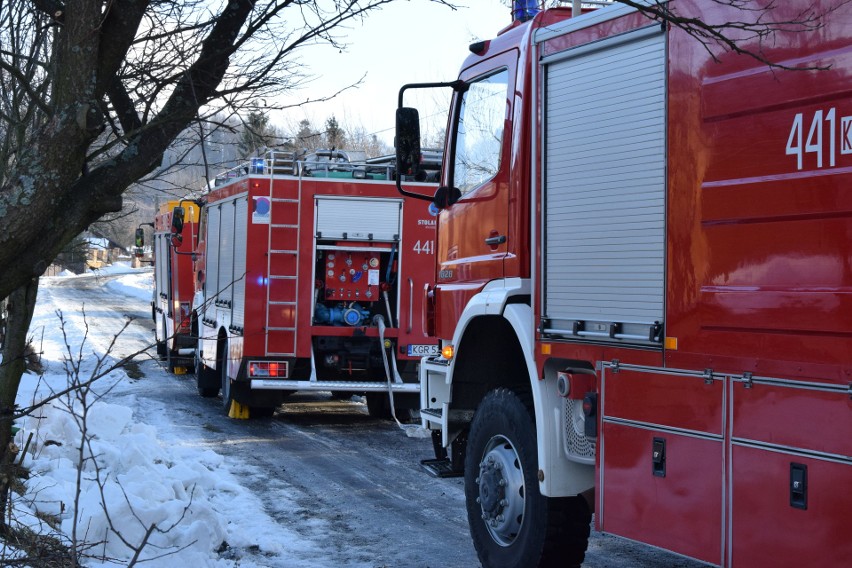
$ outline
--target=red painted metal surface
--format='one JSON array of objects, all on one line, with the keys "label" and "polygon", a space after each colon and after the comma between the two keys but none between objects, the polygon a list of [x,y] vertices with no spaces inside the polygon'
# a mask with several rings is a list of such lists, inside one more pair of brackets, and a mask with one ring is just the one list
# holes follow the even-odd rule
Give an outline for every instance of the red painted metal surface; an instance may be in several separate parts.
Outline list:
[{"label": "red painted metal surface", "polygon": [[737,439],[794,448],[803,448],[832,455],[852,456],[852,399],[848,392],[823,392],[812,389],[801,389],[773,385],[757,384],[748,389],[742,383],[733,385],[733,427],[732,436]]},{"label": "red painted metal surface", "polygon": [[[165,238],[158,239],[158,243],[165,244],[169,240],[167,257],[168,265],[155,264],[155,283],[162,280],[157,278],[161,272],[166,271],[163,280],[169,290],[157,290],[157,292],[165,292],[171,305],[167,305],[161,298],[157,299],[166,321],[166,334],[170,337],[169,348],[174,350],[185,346],[178,343],[183,340],[180,336],[188,336],[190,332],[190,313],[195,287],[195,281],[192,256],[198,245],[199,228],[198,224],[199,206],[190,201],[179,202],[171,201],[154,216],[154,234]],[[185,219],[182,233],[179,238],[170,239],[174,207],[179,205],[185,208]],[[181,312],[181,305],[186,307],[185,312]],[[175,310],[175,302],[179,308]]]},{"label": "red painted metal surface", "polygon": [[[845,383],[852,381],[852,334],[848,323],[852,317],[852,278],[850,234],[852,230],[852,197],[846,189],[852,177],[852,143],[841,122],[852,117],[852,47],[849,36],[850,15],[847,8],[829,15],[821,32],[779,34],[768,56],[790,66],[831,66],[827,70],[797,71],[772,70],[750,58],[724,56],[714,64],[696,41],[682,33],[670,33],[669,128],[670,147],[667,318],[667,335],[678,338],[679,349],[666,354],[671,366],[706,367],[737,373],[748,371],[771,376]],[[784,15],[792,16],[798,8],[789,2]]]},{"label": "red painted metal surface", "polygon": [[[210,205],[247,191],[250,206],[247,219],[246,240],[238,252],[246,256],[246,292],[243,358],[266,356],[270,353],[291,352],[296,345],[296,358],[311,357],[311,338],[317,336],[378,335],[375,330],[314,324],[311,309],[315,287],[313,248],[315,236],[314,198],[334,196],[394,199],[403,202],[402,233],[394,262],[398,269],[400,308],[397,322],[388,323],[387,337],[397,338],[400,346],[399,359],[416,361],[420,356],[409,356],[401,349],[409,344],[426,345],[435,341],[424,334],[422,321],[423,301],[422,291],[426,283],[434,281],[435,219],[429,212],[427,202],[400,197],[393,182],[359,182],[340,179],[252,176],[247,179],[216,188],[207,198]],[[271,197],[270,220],[272,225],[252,222],[252,202]],[[298,331],[266,330],[267,308],[269,312],[269,327],[295,327]],[[292,275],[289,279],[271,279],[267,267],[268,261],[273,275]],[[381,293],[374,290],[373,302],[384,302]],[[274,302],[295,302],[298,308],[291,304],[274,304]]]},{"label": "red painted metal surface", "polygon": [[703,378],[695,376],[670,375],[622,370],[618,372],[607,371],[603,407],[605,415],[635,422],[688,430],[722,437],[725,419],[723,413],[723,382],[719,380],[706,382]]},{"label": "red painted metal surface", "polygon": [[[784,66],[822,68],[792,71],[768,67],[756,59],[707,48],[675,26],[668,29],[665,332],[667,349],[634,349],[538,338],[535,348],[539,381],[546,361],[563,360],[593,368],[603,362],[651,366],[675,375],[627,370],[607,374],[597,467],[602,491],[601,529],[720,565],[745,566],[846,566],[852,555],[846,529],[852,517],[848,488],[852,482],[852,401],[843,389],[852,383],[852,109],[852,6],[844,5],[826,16],[825,25],[815,32],[779,31],[768,44],[744,43]],[[541,85],[530,82],[535,59],[528,34],[533,25],[515,27],[490,42],[484,55],[469,55],[460,77],[467,79],[507,65],[516,83],[507,97],[507,130],[500,170],[481,201],[461,202],[440,213],[435,335],[450,340],[467,303],[489,280],[505,277],[541,275],[541,250],[530,250],[530,231],[541,244],[540,211],[530,213],[529,188],[544,185],[528,174],[543,157],[531,153],[533,121],[540,119]],[[547,55],[650,24],[635,14],[553,38],[542,45],[541,54]],[[738,18],[720,4],[688,0],[669,2],[675,12],[714,23]],[[808,465],[808,510],[790,505],[790,463]],[[482,242],[492,229],[510,233],[502,265],[483,249]],[[652,442],[656,436],[667,441],[666,477],[652,475]],[[811,3],[796,1],[776,6],[775,19],[797,18]],[[553,9],[534,22],[553,23],[566,15]],[[540,289],[532,290],[537,323],[541,310]],[[751,374],[757,379],[748,390],[743,383]],[[540,133],[552,125],[538,124]]]},{"label": "red painted metal surface", "polygon": [[[793,568],[805,566],[834,567],[848,566],[852,557],[852,541],[848,536],[849,523],[852,519],[852,493],[847,490],[850,479],[850,465],[764,450],[735,446],[732,453],[733,482],[731,536],[733,545],[731,567],[769,566],[783,568]],[[790,474],[791,464],[807,465],[807,509],[795,508],[790,506]]]},{"label": "red painted metal surface", "polygon": [[[710,440],[604,422],[602,435],[605,440],[601,520],[599,524],[602,530],[674,551],[715,564],[720,563],[722,553],[723,461],[723,445],[721,440]],[[652,452],[655,438],[665,440],[665,477],[653,475]]]}]

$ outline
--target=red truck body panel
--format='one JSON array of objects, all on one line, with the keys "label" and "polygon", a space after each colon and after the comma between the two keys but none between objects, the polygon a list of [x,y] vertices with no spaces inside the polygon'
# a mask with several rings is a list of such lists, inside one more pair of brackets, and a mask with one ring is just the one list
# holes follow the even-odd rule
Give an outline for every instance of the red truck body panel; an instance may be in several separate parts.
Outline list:
[{"label": "red truck body panel", "polygon": [[[204,283],[200,288],[205,300],[198,308],[201,329],[201,360],[209,369],[219,369],[223,350],[228,351],[228,377],[235,382],[257,390],[245,404],[263,407],[262,391],[313,390],[384,390],[387,378],[381,359],[380,336],[392,346],[400,376],[415,388],[416,365],[425,351],[436,352],[435,341],[425,335],[422,319],[424,286],[434,279],[435,220],[424,201],[400,198],[393,181],[280,174],[261,169],[224,181],[206,195],[205,235],[202,242]],[[253,376],[250,361],[277,361],[278,377]],[[435,190],[423,183],[421,189]]]},{"label": "red truck body panel", "polygon": [[[437,282],[433,292],[436,336],[457,347],[454,363],[434,361],[422,384],[453,383],[423,421],[445,427],[474,409],[486,388],[466,375],[456,383],[452,374],[481,364],[463,359],[467,328],[473,329],[470,305],[492,317],[486,295],[503,279],[520,279],[513,302],[530,304],[532,315],[526,323],[510,322],[535,364],[530,387],[537,393],[553,389],[554,369],[594,371],[598,409],[594,456],[597,528],[722,566],[845,566],[852,558],[852,544],[844,533],[852,512],[848,488],[852,480],[852,293],[852,79],[852,7],[845,3],[826,13],[817,31],[778,30],[764,46],[747,39],[743,45],[791,71],[705,45],[674,25],[663,28],[637,12],[611,7],[588,20],[568,22],[568,11],[551,9],[495,38],[466,61],[459,77],[470,84],[504,67],[509,75],[499,168],[491,179],[439,213]],[[585,179],[563,175],[563,167],[583,174],[581,162],[601,135],[620,149],[645,117],[624,112],[615,134],[605,131],[606,111],[641,108],[648,100],[626,91],[622,104],[576,99],[557,102],[572,86],[589,81],[607,64],[627,78],[633,67],[605,57],[607,50],[627,58],[649,46],[645,60],[661,78],[648,92],[659,93],[655,126],[660,153],[651,163],[660,181],[641,207],[656,208],[659,223],[636,229],[654,255],[654,274],[628,274],[640,249],[625,247],[620,225],[607,225],[609,212],[632,224],[633,184],[641,176],[630,170],[631,155],[619,154]],[[712,23],[743,19],[733,8],[716,3],[675,0],[667,5],[677,13]],[[540,462],[580,461],[553,449],[553,412],[537,409]],[[596,124],[559,147],[566,124],[587,108],[600,113]],[[464,93],[454,95],[442,183],[453,186],[454,121]],[[788,2],[771,12],[776,21],[799,19],[810,2]],[[659,314],[611,318],[614,312],[634,313],[634,294]],[[493,234],[508,234],[506,242],[489,251],[483,240]],[[601,195],[615,190],[610,205],[601,206]],[[564,227],[587,223],[587,235]],[[584,284],[589,268],[596,278]]]},{"label": "red truck body panel", "polygon": [[[191,348],[194,344],[194,340],[191,336],[191,309],[194,293],[194,277],[192,254],[198,243],[198,223],[199,207],[193,202],[168,201],[161,207],[154,220],[154,243],[155,253],[154,274],[155,288],[152,308],[158,341],[164,342],[171,368],[191,366],[192,357],[183,357],[178,355],[177,351],[182,348]],[[182,205],[185,210],[185,223],[183,231],[179,238],[172,238],[171,230],[174,208]]]}]

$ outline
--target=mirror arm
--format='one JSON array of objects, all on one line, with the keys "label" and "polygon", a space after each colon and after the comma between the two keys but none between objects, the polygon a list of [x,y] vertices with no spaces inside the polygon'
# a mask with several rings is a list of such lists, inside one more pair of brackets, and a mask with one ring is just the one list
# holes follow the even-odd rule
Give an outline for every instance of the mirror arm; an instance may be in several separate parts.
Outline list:
[{"label": "mirror arm", "polygon": [[[408,84],[401,86],[398,97],[398,109],[404,108],[404,94],[406,90],[411,89],[434,88],[442,88],[449,87],[458,92],[462,92],[468,89],[468,84],[464,81],[459,79],[451,82],[437,82]],[[401,175],[397,170],[396,181],[397,191],[404,196],[427,201],[433,201],[433,197],[430,196],[408,191],[402,188]]]},{"label": "mirror arm", "polygon": [[403,85],[400,89],[398,97],[398,108],[404,107],[403,100],[405,91],[409,89],[432,88],[439,88],[450,87],[455,91],[461,91],[466,90],[468,84],[461,80],[457,80],[449,82],[417,83]]}]

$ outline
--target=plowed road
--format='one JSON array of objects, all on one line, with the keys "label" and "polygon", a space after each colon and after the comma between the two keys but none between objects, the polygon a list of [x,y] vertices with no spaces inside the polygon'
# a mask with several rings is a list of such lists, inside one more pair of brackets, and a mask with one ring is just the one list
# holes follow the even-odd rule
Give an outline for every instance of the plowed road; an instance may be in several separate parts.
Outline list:
[{"label": "plowed road", "polygon": [[[225,457],[244,485],[259,496],[269,515],[324,551],[316,566],[366,566],[400,568],[463,568],[479,566],[468,532],[461,479],[437,479],[424,472],[419,460],[432,457],[431,440],[406,436],[395,423],[369,418],[363,399],[335,400],[328,393],[294,394],[270,419],[242,421],[226,418],[219,399],[203,399],[197,394],[193,375],[170,375],[160,362],[150,357],[141,359],[138,370],[142,375],[133,388],[124,392],[128,406],[133,398],[147,401],[134,409],[136,419],[145,423],[147,415],[160,430],[168,420],[169,435],[193,439]],[[67,313],[85,305],[90,342],[105,348],[129,318],[134,318],[115,346],[119,356],[141,350],[153,342],[150,306],[145,301],[121,295],[104,286],[104,277],[50,280],[41,286],[39,303],[50,302]],[[593,533],[585,567],[622,567],[689,568],[704,565],[607,535]],[[275,567],[287,567],[287,558],[254,558],[255,562]],[[234,503],[234,522],[251,513]]]}]

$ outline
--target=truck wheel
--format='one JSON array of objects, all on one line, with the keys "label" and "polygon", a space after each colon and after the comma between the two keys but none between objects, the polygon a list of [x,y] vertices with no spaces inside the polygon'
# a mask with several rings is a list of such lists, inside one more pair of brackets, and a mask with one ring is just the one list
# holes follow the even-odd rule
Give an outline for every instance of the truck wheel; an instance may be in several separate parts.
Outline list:
[{"label": "truck wheel", "polygon": [[220,388],[220,380],[215,371],[204,365],[198,357],[196,350],[195,365],[195,371],[198,394],[205,398],[211,398],[218,395]]},{"label": "truck wheel", "polygon": [[225,413],[228,414],[233,400],[232,387],[230,379],[227,373],[227,362],[224,353],[220,360],[221,385],[222,401]]},{"label": "truck wheel", "polygon": [[[393,415],[391,411],[389,396],[387,392],[369,392],[365,395],[369,416],[375,418],[389,420],[393,420]],[[394,393],[394,410],[397,418],[400,422],[409,423],[412,421],[412,411],[420,408],[420,403],[419,394],[413,395],[406,393]]]},{"label": "truck wheel", "polygon": [[158,358],[162,359],[165,355],[167,346],[166,342],[164,337],[161,341],[160,334],[159,326],[155,320],[155,325],[154,329],[155,337],[156,351]]},{"label": "truck wheel", "polygon": [[369,416],[373,418],[389,420],[391,417],[390,406],[387,393],[379,392],[368,392],[365,396]]},{"label": "truck wheel", "polygon": [[165,355],[166,367],[169,373],[174,374],[175,370],[175,365],[173,361],[173,355],[174,353],[171,348],[167,347],[165,351]]},{"label": "truck wheel", "polygon": [[157,351],[158,355],[161,360],[166,360],[168,353],[170,349],[168,336],[166,332],[165,325],[165,321],[164,321],[161,329],[162,335],[163,340],[157,344]]},{"label": "truck wheel", "polygon": [[196,374],[197,388],[199,395],[205,398],[211,398],[217,396],[219,393],[220,388],[218,384],[212,387],[208,386],[210,381],[211,376],[214,381],[218,381],[214,371],[205,366],[197,364],[196,369]]},{"label": "truck wheel", "polygon": [[[212,398],[218,395],[220,388],[220,378],[215,371],[206,366],[201,359],[198,343],[194,351],[194,370],[196,377],[197,388],[199,395],[205,398]],[[197,324],[193,321],[192,333],[194,337],[198,338]]]},{"label": "truck wheel", "polygon": [[529,405],[517,394],[509,389],[499,388],[488,393],[477,408],[471,426],[465,463],[465,494],[470,532],[483,568],[512,567],[543,567],[558,566],[565,568],[580,566],[584,558],[590,532],[591,514],[582,497],[548,498],[540,495],[537,477],[538,466],[535,424]]},{"label": "truck wheel", "polygon": [[259,406],[251,406],[249,410],[249,414],[250,418],[269,418],[273,416],[275,411],[277,407]]}]

